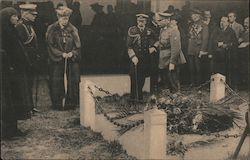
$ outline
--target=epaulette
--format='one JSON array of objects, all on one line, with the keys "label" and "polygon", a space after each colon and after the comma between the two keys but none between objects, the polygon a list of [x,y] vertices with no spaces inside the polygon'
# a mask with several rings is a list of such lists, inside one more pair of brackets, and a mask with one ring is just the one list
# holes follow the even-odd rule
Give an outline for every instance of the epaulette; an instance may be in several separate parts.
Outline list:
[{"label": "epaulette", "polygon": [[139,34],[139,31],[137,27],[135,26],[131,26],[133,27],[130,27],[128,31],[128,35],[135,35]]}]

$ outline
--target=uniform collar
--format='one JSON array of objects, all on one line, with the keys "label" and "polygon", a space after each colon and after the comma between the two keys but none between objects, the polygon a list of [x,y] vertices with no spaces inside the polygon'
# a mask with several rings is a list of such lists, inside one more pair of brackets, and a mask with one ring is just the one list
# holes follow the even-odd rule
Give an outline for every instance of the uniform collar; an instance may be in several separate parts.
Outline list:
[{"label": "uniform collar", "polygon": [[140,28],[142,27],[137,26],[140,31],[143,32],[144,32],[144,31],[146,27]]},{"label": "uniform collar", "polygon": [[30,24],[31,26],[32,22],[24,18],[21,18],[21,21],[25,24]]},{"label": "uniform collar", "polygon": [[169,26],[173,29],[178,29],[178,26],[176,25],[172,25],[172,24]]}]

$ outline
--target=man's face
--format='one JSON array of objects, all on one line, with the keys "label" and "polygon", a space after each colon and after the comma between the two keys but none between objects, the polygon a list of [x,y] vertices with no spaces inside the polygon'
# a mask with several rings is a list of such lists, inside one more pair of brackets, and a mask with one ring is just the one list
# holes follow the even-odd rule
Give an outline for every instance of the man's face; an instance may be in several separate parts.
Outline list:
[{"label": "man's face", "polygon": [[141,20],[137,19],[137,24],[139,28],[144,28],[146,24],[146,19],[139,19]]},{"label": "man's face", "polygon": [[200,20],[200,15],[196,13],[192,13],[191,17],[194,23],[195,22],[196,22]]},{"label": "man's face", "polygon": [[244,26],[245,30],[248,30],[249,28],[249,18],[246,18],[244,21]]},{"label": "man's face", "polygon": [[34,22],[37,16],[38,15],[31,13],[33,12],[28,11],[24,11],[26,12],[23,12],[22,17],[32,22]]},{"label": "man's face", "polygon": [[228,19],[227,17],[222,17],[220,23],[220,28],[223,29],[227,27],[228,27],[229,24]]},{"label": "man's face", "polygon": [[207,19],[211,18],[211,12],[209,11],[204,11],[204,18]]},{"label": "man's face", "polygon": [[66,26],[67,25],[69,21],[69,17],[68,16],[64,16],[62,17],[58,17],[59,24],[63,25],[61,26]]},{"label": "man's face", "polygon": [[235,14],[233,13],[229,13],[228,16],[229,22],[232,23],[236,20]]},{"label": "man's face", "polygon": [[158,23],[161,28],[162,28],[166,26],[170,23],[170,18],[166,18],[159,20]]}]

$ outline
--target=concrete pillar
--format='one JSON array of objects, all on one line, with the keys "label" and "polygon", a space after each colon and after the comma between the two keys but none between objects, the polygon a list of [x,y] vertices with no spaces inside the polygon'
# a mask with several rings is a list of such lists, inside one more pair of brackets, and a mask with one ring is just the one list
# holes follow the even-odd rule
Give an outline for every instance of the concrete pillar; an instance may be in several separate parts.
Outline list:
[{"label": "concrete pillar", "polygon": [[87,80],[86,81],[82,81],[80,84],[80,124],[85,127],[89,127],[93,130],[95,130],[95,102],[90,92],[89,91],[88,87],[92,88],[93,93],[96,90],[92,87],[93,85],[93,83]]},{"label": "concrete pillar", "polygon": [[222,75],[218,73],[216,74],[215,74],[211,76],[210,91],[210,102],[216,102],[221,99],[225,97],[225,84],[224,84],[226,80],[225,76]]},{"label": "concrete pillar", "polygon": [[167,139],[166,122],[167,120],[166,113],[162,111],[155,108],[154,109],[147,111],[144,114],[144,157],[145,155],[144,159],[166,159],[166,151]]}]

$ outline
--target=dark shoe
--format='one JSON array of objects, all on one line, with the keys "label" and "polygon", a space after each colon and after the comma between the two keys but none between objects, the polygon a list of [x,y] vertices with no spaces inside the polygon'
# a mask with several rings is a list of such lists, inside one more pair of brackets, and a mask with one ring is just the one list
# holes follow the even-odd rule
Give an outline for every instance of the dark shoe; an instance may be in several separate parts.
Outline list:
[{"label": "dark shoe", "polygon": [[21,137],[26,136],[26,133],[23,132],[19,129],[18,129],[14,132],[13,137]]},{"label": "dark shoe", "polygon": [[41,111],[36,108],[33,108],[32,111],[32,113],[39,113]]},{"label": "dark shoe", "polygon": [[9,131],[5,134],[4,134],[2,138],[6,139],[10,139],[10,140],[15,137],[22,137],[26,135],[27,134],[23,132],[19,129],[14,129],[16,130],[11,130]]}]

